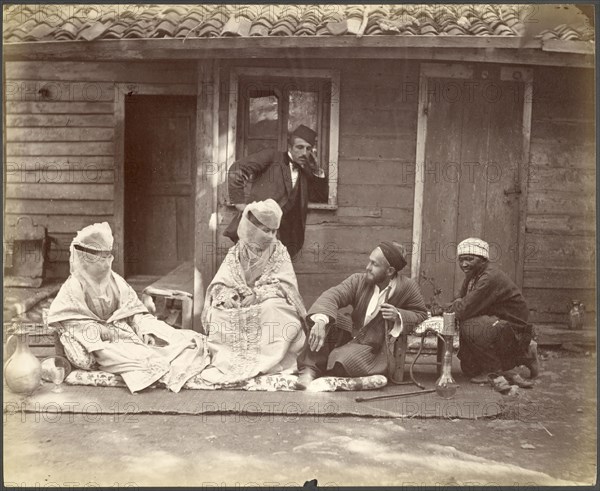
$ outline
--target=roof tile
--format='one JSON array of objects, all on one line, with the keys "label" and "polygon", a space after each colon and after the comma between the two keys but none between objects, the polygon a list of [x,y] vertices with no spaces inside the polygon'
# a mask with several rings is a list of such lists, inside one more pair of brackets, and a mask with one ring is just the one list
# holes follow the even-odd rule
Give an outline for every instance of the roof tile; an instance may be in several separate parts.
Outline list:
[{"label": "roof tile", "polygon": [[145,31],[138,25],[133,25],[126,29],[123,33],[123,38],[143,38],[145,35]]},{"label": "roof tile", "polygon": [[[219,37],[223,25],[216,20],[210,20],[201,25],[196,31],[198,37]],[[180,35],[180,33],[177,34]]]},{"label": "roof tile", "polygon": [[174,37],[176,31],[178,26],[169,19],[164,19],[158,24],[156,28],[151,34],[152,37]]},{"label": "roof tile", "polygon": [[194,11],[183,17],[177,18],[174,13],[171,13],[170,18],[171,18],[173,23],[178,23],[181,18],[185,19],[186,20],[190,19],[196,22],[196,24],[199,24],[204,21],[206,16],[202,13],[198,11]]},{"label": "roof tile", "polygon": [[251,27],[249,35],[252,36],[267,36],[269,32],[269,27],[261,23],[256,23],[255,21]]},{"label": "roof tile", "polygon": [[332,35],[337,36],[342,35],[347,33],[347,20],[342,20],[344,21],[336,22],[331,22],[327,23],[327,28]]},{"label": "roof tile", "polygon": [[[269,36],[322,36],[358,34],[365,18],[364,34],[370,36],[394,35],[453,36],[515,36],[523,32],[525,26],[519,22],[519,5],[489,5],[465,4],[461,5],[409,4],[381,5],[235,5],[138,5],[124,6],[80,4],[67,6],[51,5],[20,6],[4,16],[4,42],[62,40],[75,40],[81,42],[105,39],[134,38],[162,38],[240,36],[258,37]],[[588,24],[583,26],[566,25],[550,26],[539,34],[540,38],[574,40],[593,40],[595,29]]]},{"label": "roof tile", "polygon": [[104,37],[112,36],[121,37],[121,36],[125,30],[129,27],[126,23],[122,22],[118,22],[118,23],[112,25],[107,32]]},{"label": "roof tile", "polygon": [[41,23],[35,27],[25,36],[24,40],[36,40],[44,37],[55,30],[55,27],[50,25],[46,23]]},{"label": "roof tile", "polygon": [[56,32],[55,36],[66,36],[71,39],[75,39],[81,27],[75,25],[73,22],[68,21],[63,24]]},{"label": "roof tile", "polygon": [[244,16],[240,16],[232,15],[222,28],[221,35],[224,36],[238,36],[245,37],[249,36],[250,30],[252,23],[248,18]]},{"label": "roof tile", "polygon": [[79,33],[79,37],[84,39],[87,41],[91,41],[95,40],[99,38],[109,29],[109,25],[105,25],[99,22],[95,23],[90,25],[90,26]]},{"label": "roof tile", "polygon": [[270,35],[275,36],[292,36],[294,32],[294,28],[289,25],[291,24],[287,23],[281,23],[276,26],[270,31]]},{"label": "roof tile", "polygon": [[175,19],[182,17],[188,14],[189,10],[187,6],[179,5],[174,5],[166,7],[161,13],[162,17],[171,17]]}]

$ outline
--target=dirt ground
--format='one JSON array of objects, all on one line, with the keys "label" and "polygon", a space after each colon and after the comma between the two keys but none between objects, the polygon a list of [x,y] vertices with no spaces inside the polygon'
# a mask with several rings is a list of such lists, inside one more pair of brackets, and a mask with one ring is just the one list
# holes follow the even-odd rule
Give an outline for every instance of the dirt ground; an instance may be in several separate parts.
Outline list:
[{"label": "dirt ground", "polygon": [[242,488],[260,485],[271,489],[301,485],[316,478],[319,486],[342,486],[505,485],[520,486],[570,484],[596,484],[596,437],[596,354],[587,352],[545,351],[542,372],[534,389],[521,391],[516,398],[504,398],[506,405],[501,416],[484,420],[401,419],[223,414],[190,416],[137,414],[92,415],[70,414],[4,414],[4,486],[66,487],[81,486],[124,487],[157,486],[233,487]]}]

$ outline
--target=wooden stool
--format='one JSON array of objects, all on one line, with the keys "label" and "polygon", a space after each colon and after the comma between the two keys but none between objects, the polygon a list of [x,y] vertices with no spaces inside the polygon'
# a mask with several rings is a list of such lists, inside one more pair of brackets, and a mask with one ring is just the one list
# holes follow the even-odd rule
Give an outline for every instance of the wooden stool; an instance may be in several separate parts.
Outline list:
[{"label": "wooden stool", "polygon": [[[408,348],[408,335],[404,333],[397,337],[394,347],[394,355],[396,362],[396,367],[393,379],[396,383],[400,383],[404,381],[404,376],[406,360],[406,355]],[[437,338],[436,353],[436,362],[429,362],[425,361],[415,362],[415,365],[436,365],[436,372],[439,377],[441,375],[442,363],[444,352],[444,342],[439,338]],[[428,333],[429,336],[434,333]]]},{"label": "wooden stool", "polygon": [[169,273],[145,288],[142,293],[142,300],[149,310],[161,320],[174,327],[186,329],[193,329],[193,294],[194,268],[192,262],[185,262]]}]

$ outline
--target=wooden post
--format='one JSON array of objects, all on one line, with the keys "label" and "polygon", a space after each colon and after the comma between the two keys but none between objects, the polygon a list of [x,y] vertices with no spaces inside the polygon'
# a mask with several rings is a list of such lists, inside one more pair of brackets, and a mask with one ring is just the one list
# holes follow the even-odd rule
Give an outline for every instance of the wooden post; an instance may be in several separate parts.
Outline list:
[{"label": "wooden post", "polygon": [[205,290],[214,274],[216,269],[217,247],[216,239],[217,225],[217,193],[218,169],[216,161],[218,137],[218,62],[214,60],[198,61],[197,92],[196,175],[195,224],[194,283],[193,329],[202,332],[201,315],[204,304]]},{"label": "wooden post", "polygon": [[528,178],[530,170],[530,147],[531,131],[532,109],[533,85],[533,69],[517,66],[503,66],[501,69],[501,80],[506,81],[516,81],[523,84],[522,141],[522,155],[518,170],[518,184],[520,193],[519,198],[517,248],[517,262],[515,276],[515,282],[522,290],[523,286],[525,255],[526,230],[527,208],[528,184]]},{"label": "wooden post", "polygon": [[516,276],[516,282],[519,287],[523,289],[525,255],[526,229],[526,225],[528,200],[528,188],[530,168],[530,150],[533,90],[533,72],[529,70],[530,76],[525,82],[522,128],[523,128],[523,158],[519,176],[521,193],[520,197],[518,247],[518,256]]},{"label": "wooden post", "polygon": [[427,110],[428,106],[427,85],[428,79],[422,71],[419,78],[417,134],[415,168],[414,200],[413,215],[413,232],[411,252],[411,277],[417,281],[420,273],[422,232],[422,223],[424,180],[425,150],[427,131]]},{"label": "wooden post", "polygon": [[115,83],[114,88],[114,122],[115,126],[114,137],[114,170],[115,174],[114,185],[114,212],[113,227],[114,247],[117,253],[113,263],[113,270],[122,276],[125,276],[124,265],[125,244],[124,239],[124,179],[125,173],[124,169],[125,161],[125,107],[124,92],[121,85]]}]

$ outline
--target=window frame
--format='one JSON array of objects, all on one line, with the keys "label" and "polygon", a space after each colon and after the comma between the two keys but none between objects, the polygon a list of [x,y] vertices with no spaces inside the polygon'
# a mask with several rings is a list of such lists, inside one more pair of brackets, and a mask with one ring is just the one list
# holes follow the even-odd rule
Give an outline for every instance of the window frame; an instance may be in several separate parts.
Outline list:
[{"label": "window frame", "polygon": [[338,166],[339,152],[339,100],[340,74],[339,70],[327,69],[297,69],[257,67],[233,67],[230,72],[229,108],[228,121],[227,156],[227,170],[236,159],[238,139],[237,131],[240,122],[238,118],[241,105],[239,95],[240,77],[246,77],[271,79],[276,78],[296,79],[301,83],[307,79],[317,79],[331,83],[331,95],[329,103],[328,166],[328,203],[308,203],[309,209],[333,210],[338,209],[337,200]]}]

